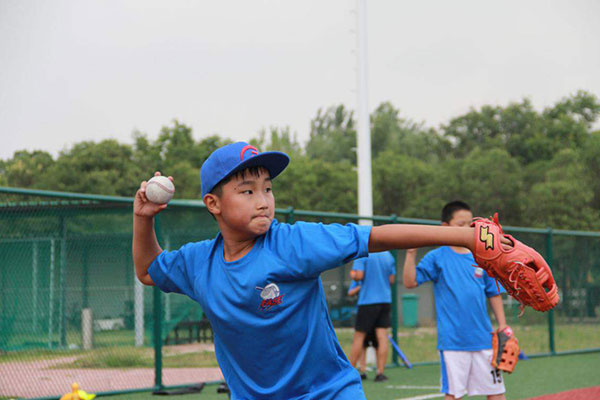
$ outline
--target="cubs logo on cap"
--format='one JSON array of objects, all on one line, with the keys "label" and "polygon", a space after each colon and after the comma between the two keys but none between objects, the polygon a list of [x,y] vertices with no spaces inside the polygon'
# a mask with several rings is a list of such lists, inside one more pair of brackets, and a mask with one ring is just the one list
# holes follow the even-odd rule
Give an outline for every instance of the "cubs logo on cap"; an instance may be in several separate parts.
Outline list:
[{"label": "cubs logo on cap", "polygon": [[269,172],[271,180],[281,173],[287,166],[290,160],[286,154],[278,151],[261,152],[255,147],[245,142],[238,142],[221,147],[214,151],[203,164],[201,168],[201,181],[202,197],[209,193],[221,181],[237,172],[250,167],[265,167]]}]

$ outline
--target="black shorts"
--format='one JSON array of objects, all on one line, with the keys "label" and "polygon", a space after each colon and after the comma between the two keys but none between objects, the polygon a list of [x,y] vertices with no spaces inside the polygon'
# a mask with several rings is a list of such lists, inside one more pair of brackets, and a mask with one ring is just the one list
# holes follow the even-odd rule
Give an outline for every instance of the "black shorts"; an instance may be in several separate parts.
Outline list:
[{"label": "black shorts", "polygon": [[372,331],[376,328],[390,328],[390,317],[391,303],[380,303],[378,304],[359,305],[356,320],[355,329],[360,332],[367,333]]},{"label": "black shorts", "polygon": [[371,347],[378,348],[378,340],[377,338],[374,330],[371,330],[366,336],[363,342],[363,348],[366,348]]}]

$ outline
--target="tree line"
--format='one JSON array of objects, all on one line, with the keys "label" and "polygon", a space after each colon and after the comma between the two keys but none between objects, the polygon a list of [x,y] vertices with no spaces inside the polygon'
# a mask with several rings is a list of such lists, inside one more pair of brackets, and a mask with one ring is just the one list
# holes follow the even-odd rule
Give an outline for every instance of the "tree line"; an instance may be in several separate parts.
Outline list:
[{"label": "tree line", "polygon": [[[372,162],[374,214],[439,219],[440,209],[448,200],[461,199],[471,204],[476,215],[486,215],[497,210],[504,224],[583,230],[600,230],[600,130],[594,129],[600,114],[600,104],[597,97],[589,92],[579,91],[540,111],[535,110],[528,98],[503,106],[485,105],[450,120],[436,130],[402,116],[399,109],[389,102],[381,103],[371,115]],[[47,151],[16,151],[10,159],[0,161],[0,186],[124,196],[133,196],[140,182],[157,170],[176,178],[177,198],[200,198],[200,167],[211,152],[232,140],[216,135],[196,140],[190,127],[176,120],[162,128],[156,140],[150,140],[145,133],[133,132],[133,145],[109,139],[98,142],[82,141],[63,151],[54,159]],[[277,207],[352,213],[357,212],[356,121],[354,113],[342,104],[318,110],[310,125],[310,135],[307,143],[301,143],[288,127],[272,127],[261,131],[248,141],[261,150],[281,150],[292,157],[290,167],[273,182]]]}]

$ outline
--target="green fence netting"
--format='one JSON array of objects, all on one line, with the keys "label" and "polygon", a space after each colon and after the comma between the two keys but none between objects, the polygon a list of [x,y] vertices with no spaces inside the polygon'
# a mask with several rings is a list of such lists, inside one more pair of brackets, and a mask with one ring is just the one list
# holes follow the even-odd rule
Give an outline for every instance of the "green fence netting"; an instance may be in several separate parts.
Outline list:
[{"label": "green fence netting", "polygon": [[[142,286],[136,279],[131,254],[132,224],[132,199],[5,188],[0,188],[0,397],[55,398],[69,391],[74,381],[90,393],[111,393],[212,381],[221,379],[214,354],[212,331],[199,306],[184,296],[162,293],[155,288]],[[518,317],[518,303],[504,296],[506,316],[527,355],[600,350],[600,234],[523,228],[505,228],[509,233],[540,251],[551,264],[560,289],[561,302],[551,313],[540,313],[528,308],[523,317]],[[414,290],[404,289],[401,278],[404,251],[397,251],[398,278],[393,288],[392,325],[398,343],[413,364],[437,361],[435,319],[431,284],[426,284]],[[199,201],[174,200],[157,221],[157,235],[163,249],[173,250],[188,242],[213,238],[219,230],[214,220]],[[349,350],[356,309],[355,300],[346,295],[350,283],[350,264],[325,272],[321,277],[329,306],[330,314],[343,348]],[[291,223],[302,220],[329,223],[359,222],[356,215],[279,209],[275,215],[279,220]],[[373,224],[398,223],[436,224],[435,221],[406,219],[391,216],[371,218]],[[420,258],[431,249],[420,249]],[[390,355],[390,362],[398,361]]]}]

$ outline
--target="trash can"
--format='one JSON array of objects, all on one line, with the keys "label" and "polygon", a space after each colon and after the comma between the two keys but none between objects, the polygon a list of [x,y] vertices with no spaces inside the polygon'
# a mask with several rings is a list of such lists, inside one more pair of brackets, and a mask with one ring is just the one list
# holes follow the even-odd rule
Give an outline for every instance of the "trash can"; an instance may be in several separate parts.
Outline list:
[{"label": "trash can", "polygon": [[418,317],[418,295],[414,294],[403,294],[402,297],[403,326],[407,327],[414,327],[417,325]]}]

